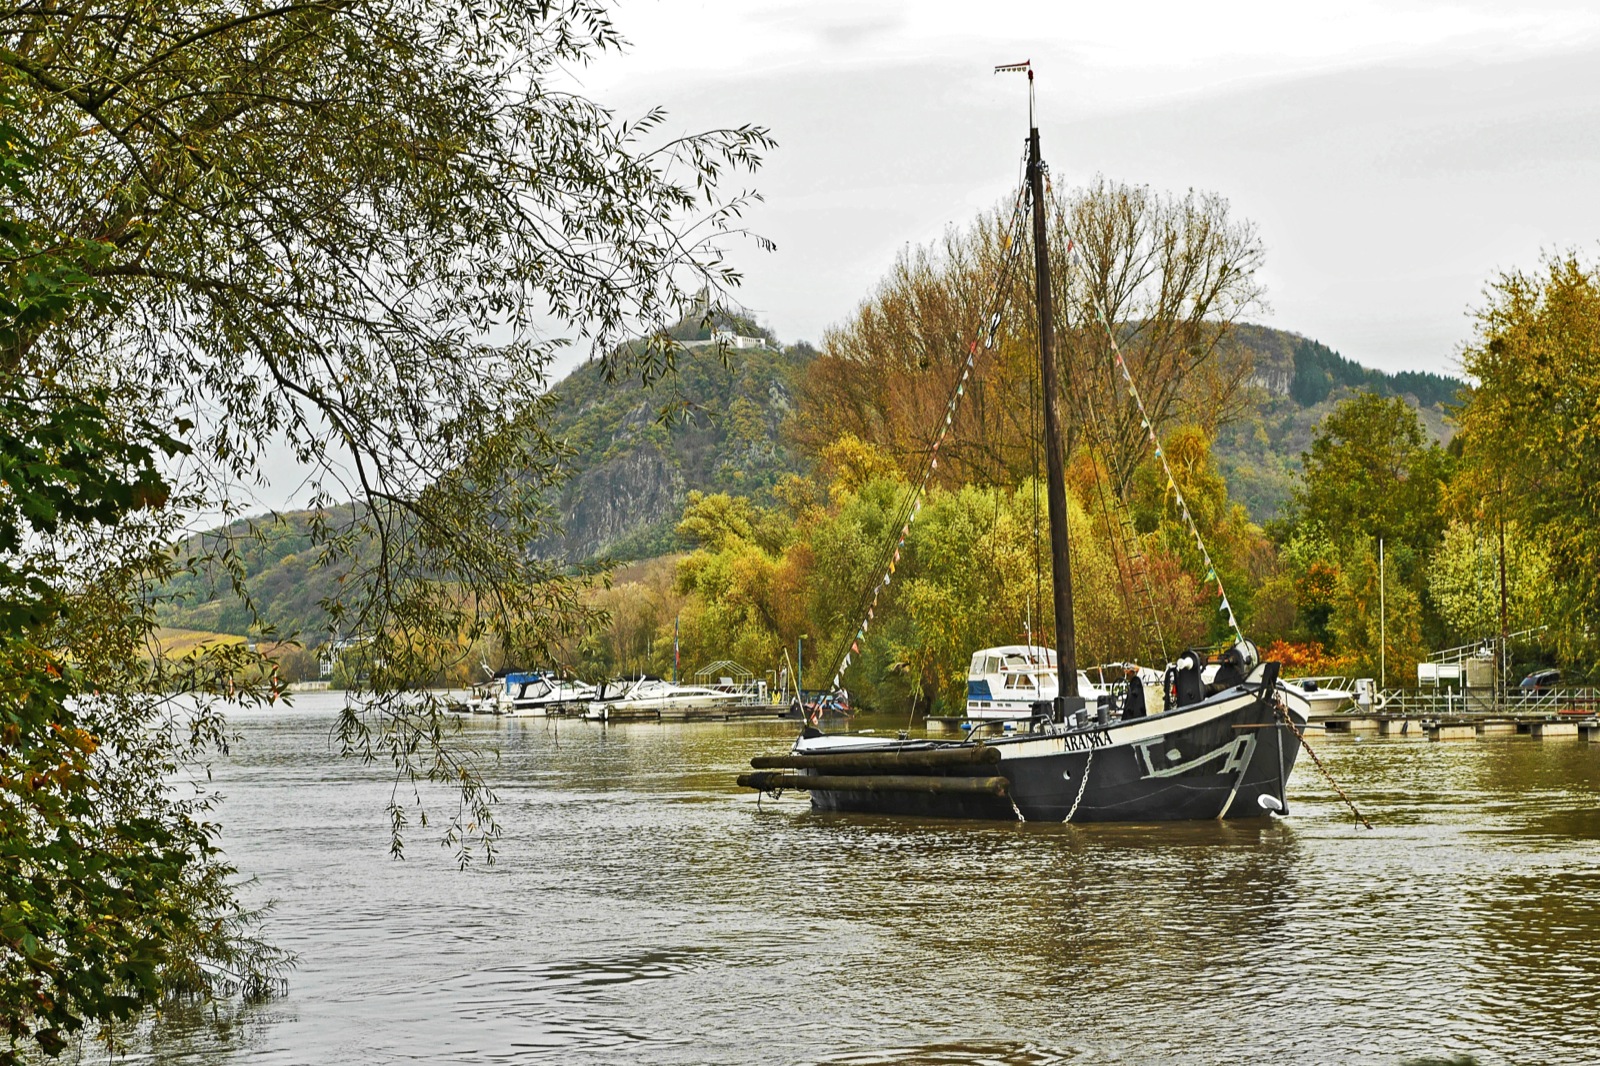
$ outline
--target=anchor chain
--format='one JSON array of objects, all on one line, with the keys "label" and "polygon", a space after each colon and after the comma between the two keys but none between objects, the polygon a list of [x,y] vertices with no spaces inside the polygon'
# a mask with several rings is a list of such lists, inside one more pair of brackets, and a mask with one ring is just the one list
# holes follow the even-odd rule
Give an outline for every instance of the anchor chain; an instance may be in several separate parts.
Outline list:
[{"label": "anchor chain", "polygon": [[1080,781],[1080,786],[1074,801],[1064,821],[1070,823],[1075,815],[1085,793],[1090,769],[1092,765],[1094,750],[1090,748]]},{"label": "anchor chain", "polygon": [[1370,831],[1373,827],[1323,764],[1320,758],[1294,723],[1281,697],[1274,699],[1274,706],[1278,714],[1299,741],[1302,747],[1311,757],[1314,763],[1323,776],[1359,822]]}]

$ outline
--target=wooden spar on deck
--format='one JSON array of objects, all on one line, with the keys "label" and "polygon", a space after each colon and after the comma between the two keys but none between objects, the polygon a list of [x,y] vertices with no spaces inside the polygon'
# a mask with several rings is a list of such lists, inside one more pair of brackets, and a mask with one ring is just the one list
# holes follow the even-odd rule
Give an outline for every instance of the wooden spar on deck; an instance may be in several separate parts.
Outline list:
[{"label": "wooden spar on deck", "polygon": [[817,775],[776,771],[763,771],[738,775],[737,786],[768,792],[782,789],[857,792],[915,792],[1004,796],[1009,785],[1006,778],[997,776],[988,777],[916,775]]},{"label": "wooden spar on deck", "polygon": [[751,759],[751,766],[756,769],[803,769],[852,773],[866,773],[916,769],[936,769],[997,764],[1002,756],[999,749],[982,745],[972,747],[904,751],[854,752],[769,756],[758,756]]},{"label": "wooden spar on deck", "polygon": [[[1030,127],[1027,172],[1032,206],[1038,325],[1045,436],[1048,513],[1049,517],[1059,693],[1055,717],[1059,720],[1083,706],[1078,687],[1063,459],[1063,441],[1056,393],[1059,385],[1054,354],[1052,303],[1043,178],[1044,171],[1037,126]],[[1031,95],[1033,71],[1028,69]]]}]

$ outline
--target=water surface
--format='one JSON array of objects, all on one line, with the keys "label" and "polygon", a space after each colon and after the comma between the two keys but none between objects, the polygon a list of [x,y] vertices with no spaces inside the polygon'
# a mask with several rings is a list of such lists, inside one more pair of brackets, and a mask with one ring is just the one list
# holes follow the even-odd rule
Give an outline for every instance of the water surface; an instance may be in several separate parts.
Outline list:
[{"label": "water surface", "polygon": [[[285,999],[224,1013],[174,1011],[155,1027],[147,1060],[162,1064],[447,1062],[732,1064],[1359,1063],[1596,1063],[1600,1050],[1600,744],[1508,738],[1449,744],[1403,739],[1329,737],[1312,743],[1377,828],[1362,831],[1307,759],[1290,781],[1291,818],[1250,824],[1130,826],[934,823],[811,813],[803,795],[761,801],[731,784],[751,755],[783,748],[793,727],[774,722],[601,726],[578,722],[470,720],[463,741],[499,756],[492,770],[505,832],[496,864],[460,872],[432,829],[411,828],[404,862],[390,860],[384,806],[394,786],[383,769],[336,759],[329,736],[338,696],[309,694],[292,709],[236,716],[244,739],[216,770],[227,853],[278,905],[266,933],[301,958]],[[432,796],[434,817],[451,814],[448,796]]]}]

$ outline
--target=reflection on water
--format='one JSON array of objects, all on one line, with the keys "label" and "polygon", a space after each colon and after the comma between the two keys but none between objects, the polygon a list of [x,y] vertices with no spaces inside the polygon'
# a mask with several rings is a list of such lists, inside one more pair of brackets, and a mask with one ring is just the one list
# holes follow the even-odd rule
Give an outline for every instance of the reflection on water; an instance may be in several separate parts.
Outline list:
[{"label": "reflection on water", "polygon": [[383,774],[330,755],[328,697],[304,697],[294,711],[238,718],[245,739],[219,773],[228,852],[279,905],[268,934],[302,958],[286,999],[253,1008],[168,1014],[151,1033],[150,1062],[171,1063],[531,1062],[536,1063],[984,1064],[1234,1062],[1437,1064],[1594,1063],[1600,1039],[1600,745],[1509,738],[1449,745],[1410,740],[1327,738],[1317,748],[1378,828],[1360,832],[1312,766],[1301,764],[1290,786],[1291,819],[1253,824],[1076,827],[1020,824],[916,823],[864,816],[811,814],[803,795],[761,802],[731,786],[751,755],[784,744],[790,727],[775,723],[601,726],[540,721],[467,723],[468,741],[499,753],[494,772],[506,834],[498,864],[461,873],[415,830],[403,864],[386,858]]},{"label": "reflection on water", "polygon": [[903,1048],[886,1047],[879,1050],[843,1053],[824,1057],[819,1062],[828,1066],[948,1066],[1050,1066],[1075,1060],[1080,1056],[1026,1044],[976,1039]]}]

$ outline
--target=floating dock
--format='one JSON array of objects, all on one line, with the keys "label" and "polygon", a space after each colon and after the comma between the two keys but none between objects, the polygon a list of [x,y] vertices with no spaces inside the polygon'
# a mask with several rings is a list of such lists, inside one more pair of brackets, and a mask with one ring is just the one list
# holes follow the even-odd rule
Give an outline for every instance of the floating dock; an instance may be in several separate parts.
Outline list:
[{"label": "floating dock", "polygon": [[650,709],[609,707],[605,721],[609,723],[632,722],[699,721],[724,721],[755,718],[769,718],[774,719],[784,717],[787,710],[785,706],[768,703],[758,703],[715,707]]},{"label": "floating dock", "polygon": [[1384,736],[1409,736],[1439,741],[1473,740],[1486,736],[1524,735],[1537,739],[1570,739],[1600,742],[1600,719],[1593,713],[1577,715],[1545,712],[1521,712],[1510,710],[1492,710],[1479,713],[1431,714],[1380,714],[1362,713],[1313,716],[1308,727],[1330,734],[1371,732]]}]

